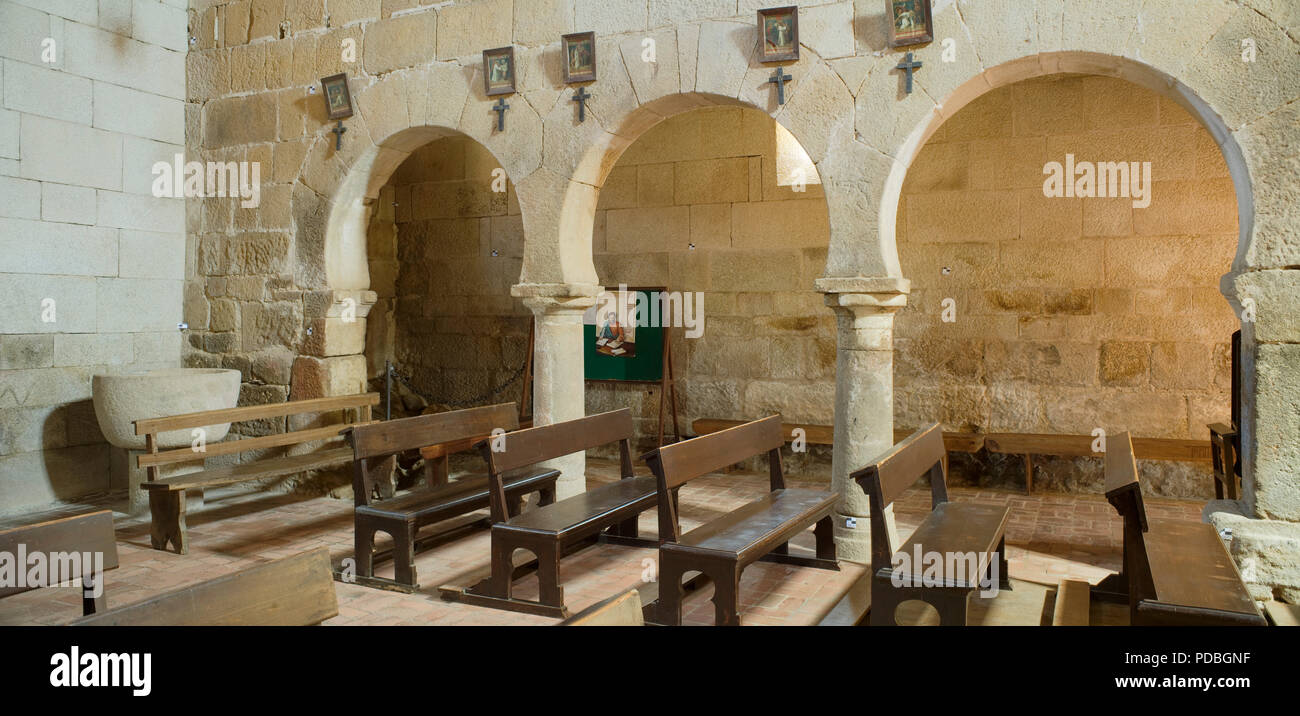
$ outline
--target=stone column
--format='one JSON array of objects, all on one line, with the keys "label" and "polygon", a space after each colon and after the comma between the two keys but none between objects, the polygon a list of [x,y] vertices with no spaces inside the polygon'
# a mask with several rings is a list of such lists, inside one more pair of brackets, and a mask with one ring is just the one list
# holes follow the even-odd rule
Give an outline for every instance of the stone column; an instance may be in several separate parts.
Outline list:
[{"label": "stone column", "polygon": [[[544,425],[585,417],[584,353],[583,346],[583,313],[595,303],[598,287],[563,287],[566,291],[541,293],[536,286],[518,285],[511,290],[513,295],[522,297],[525,305],[533,312],[535,319],[533,406],[534,425]],[[557,498],[562,499],[585,491],[585,454],[578,453],[546,463],[562,472],[557,484]]]},{"label": "stone column", "polygon": [[[835,514],[835,537],[839,557],[869,564],[871,544],[869,498],[848,475],[879,455],[893,444],[892,347],[893,313],[906,304],[907,280],[894,278],[855,279],[819,279],[817,288],[825,294],[825,304],[835,312],[837,320],[837,361],[832,486],[843,496]],[[897,543],[891,508],[886,516],[891,534]]]}]

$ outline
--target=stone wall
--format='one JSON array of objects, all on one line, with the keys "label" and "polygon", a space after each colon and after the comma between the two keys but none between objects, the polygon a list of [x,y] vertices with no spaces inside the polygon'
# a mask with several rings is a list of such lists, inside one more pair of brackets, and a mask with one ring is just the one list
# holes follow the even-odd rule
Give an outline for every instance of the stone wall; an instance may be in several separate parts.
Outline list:
[{"label": "stone wall", "polygon": [[[1207,422],[1229,422],[1229,344],[1240,323],[1218,289],[1219,277],[1229,271],[1237,241],[1236,197],[1224,158],[1208,132],[1179,105],[1120,79],[1056,74],[1011,85],[983,95],[938,128],[910,169],[900,202],[898,236],[903,271],[912,279],[912,295],[896,320],[895,400],[897,425],[912,428],[936,418],[955,431],[1090,434],[1095,428],[1147,437],[1208,439]],[[1042,191],[1046,161],[1064,162],[1067,152],[1080,161],[1152,161],[1152,200],[1148,208],[1134,208],[1131,198],[1047,198]],[[1208,466],[1144,463],[1148,485],[1167,495],[1212,495]],[[1044,460],[1034,479],[1049,488],[1086,489],[1100,486],[1101,460]],[[992,480],[1024,480],[1019,459],[994,463]],[[953,322],[943,321],[944,300],[952,298]]]},{"label": "stone wall", "polygon": [[[826,203],[814,169],[809,169],[803,192],[777,179],[777,124],[760,111],[721,106],[680,113],[649,130],[623,154],[610,173],[597,205],[593,249],[598,274],[604,286],[666,287],[669,291],[704,292],[704,335],[690,340],[679,326],[671,331],[682,431],[696,418],[751,419],[780,412],[788,422],[833,423],[834,363],[834,320],[811,285],[824,268],[829,234]],[[659,407],[659,388],[636,384],[594,383],[587,386],[588,413],[631,406],[637,419],[639,436],[649,439],[655,434]],[[830,474],[827,454],[820,471]]]},{"label": "stone wall", "polygon": [[496,179],[500,191],[494,191],[494,172],[500,165],[482,145],[465,137],[450,137],[432,142],[411,154],[395,172],[378,200],[368,244],[373,289],[379,298],[370,314],[367,347],[368,375],[381,377],[385,358],[393,359],[419,391],[439,406],[519,401],[522,376],[516,377],[526,357],[531,312],[509,293],[520,272],[523,248],[523,225],[513,186],[503,175]]},{"label": "stone wall", "polygon": [[21,510],[110,488],[110,450],[99,430],[90,400],[92,374],[177,366],[180,361],[183,280],[187,269],[185,201],[152,196],[153,164],[183,152],[186,140],[185,65],[187,16],[185,0],[43,2],[39,0],[0,1],[0,230],[0,511]]}]

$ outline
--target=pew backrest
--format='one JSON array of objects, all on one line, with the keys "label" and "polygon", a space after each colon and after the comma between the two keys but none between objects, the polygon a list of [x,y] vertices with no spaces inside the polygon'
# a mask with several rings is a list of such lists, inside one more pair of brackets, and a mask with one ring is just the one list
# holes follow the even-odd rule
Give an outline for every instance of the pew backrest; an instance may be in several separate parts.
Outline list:
[{"label": "pew backrest", "polygon": [[924,475],[929,474],[933,506],[947,501],[945,451],[942,430],[938,423],[931,423],[890,448],[870,464],[852,473],[850,478],[858,483],[871,500],[872,515],[886,508]]},{"label": "pew backrest", "polygon": [[578,419],[520,430],[505,436],[500,441],[490,440],[480,445],[480,449],[489,467],[489,499],[492,519],[497,522],[505,521],[509,514],[505,490],[506,473],[542,462],[617,442],[620,450],[621,479],[633,478],[630,443],[634,430],[630,410],[625,408]]},{"label": "pew backrest", "polygon": [[15,570],[27,570],[26,559],[20,559],[20,555],[42,554],[46,567],[46,582],[34,584],[15,582],[13,586],[0,586],[0,598],[47,586],[49,579],[56,575],[50,573],[58,565],[60,570],[75,563],[77,575],[59,573],[60,579],[82,578],[85,592],[97,590],[99,597],[83,595],[83,614],[91,614],[103,609],[107,602],[103,597],[103,573],[95,574],[97,568],[104,571],[117,568],[119,563],[111,510],[98,511],[0,530],[0,553],[7,553],[13,561]]},{"label": "pew backrest", "polygon": [[656,449],[647,454],[644,459],[657,478],[659,535],[661,541],[675,542],[681,537],[680,524],[674,492],[683,485],[694,479],[720,470],[766,452],[769,459],[769,486],[772,491],[785,488],[780,452],[784,439],[780,414],[768,417]]},{"label": "pew backrest", "polygon": [[1134,525],[1144,532],[1148,529],[1148,525],[1135,461],[1130,433],[1125,432],[1106,437],[1105,470],[1105,494],[1107,499],[1127,522],[1131,520]]},{"label": "pew backrest", "polygon": [[376,467],[397,454],[430,446],[491,435],[497,429],[512,431],[518,427],[517,411],[514,402],[496,405],[418,416],[356,426],[344,432],[353,451],[353,476],[354,500],[357,505],[368,505],[376,481],[387,475]]},{"label": "pew backrest", "polygon": [[332,567],[327,548],[320,548],[258,565],[242,571],[208,580],[125,606],[77,620],[73,625],[94,626],[301,626],[317,624],[338,614]]}]

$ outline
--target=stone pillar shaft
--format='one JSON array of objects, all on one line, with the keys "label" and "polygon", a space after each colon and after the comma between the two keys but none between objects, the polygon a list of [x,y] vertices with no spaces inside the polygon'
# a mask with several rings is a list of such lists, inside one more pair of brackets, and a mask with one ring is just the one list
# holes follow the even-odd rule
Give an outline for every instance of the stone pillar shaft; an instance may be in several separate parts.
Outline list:
[{"label": "stone pillar shaft", "polygon": [[[837,320],[837,362],[832,485],[842,496],[835,518],[835,534],[838,556],[849,560],[869,562],[871,537],[869,499],[849,475],[878,456],[893,444],[892,349],[892,331],[894,312],[905,304],[906,296],[901,290],[884,293],[826,293],[825,302],[835,312]],[[886,515],[892,539],[897,543],[892,508]],[[850,518],[857,523],[849,527]]]},{"label": "stone pillar shaft", "polygon": [[[559,297],[553,296],[527,296],[523,302],[534,312],[535,324],[533,403],[533,424],[539,426],[585,417],[584,353],[583,348],[583,312],[595,302],[594,296]],[[557,498],[562,499],[585,491],[585,454],[577,453],[545,463],[561,471],[557,484]]]}]

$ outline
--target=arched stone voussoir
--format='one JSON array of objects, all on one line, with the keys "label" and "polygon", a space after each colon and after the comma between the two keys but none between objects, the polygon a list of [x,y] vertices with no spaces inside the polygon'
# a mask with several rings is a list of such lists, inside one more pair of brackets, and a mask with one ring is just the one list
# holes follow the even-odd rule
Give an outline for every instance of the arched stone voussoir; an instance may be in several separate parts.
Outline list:
[{"label": "arched stone voussoir", "polygon": [[[543,120],[526,99],[516,94],[487,97],[481,69],[474,69],[468,96],[457,128],[463,133],[479,142],[491,152],[513,180],[517,182],[541,166],[543,139]],[[491,108],[502,98],[509,107],[505,114],[505,131],[498,131],[498,114]]]},{"label": "arched stone voussoir", "polygon": [[373,144],[380,144],[383,139],[411,126],[409,111],[409,98],[417,92],[424,92],[424,87],[410,70],[389,73],[356,91],[353,96],[359,113],[365,120]]},{"label": "arched stone voussoir", "polygon": [[[638,104],[643,105],[669,95],[677,94],[682,91],[682,65],[678,42],[678,28],[668,27],[644,34],[629,35],[619,41],[618,48]],[[690,89],[693,90],[694,79],[692,75]],[[646,45],[645,40],[650,40],[652,44]]]},{"label": "arched stone voussoir", "polygon": [[545,126],[543,137],[543,167],[558,175],[569,177],[576,181],[597,186],[601,185],[623,151],[631,144],[632,140],[605,130],[597,118],[590,115],[581,124],[571,115],[573,108],[557,105],[544,120]]},{"label": "arched stone voussoir", "polygon": [[[1248,7],[1239,7],[1190,62],[1178,77],[1185,84],[1195,89],[1199,96],[1221,116],[1228,127],[1235,129],[1261,118],[1300,96],[1300,45],[1269,19]],[[1243,61],[1243,39],[1253,40],[1255,47],[1254,62]]]},{"label": "arched stone voussoir", "polygon": [[801,79],[802,87],[777,112],[774,119],[793,134],[814,163],[820,162],[843,144],[854,141],[854,100],[840,76],[826,64],[818,62],[810,67]]},{"label": "arched stone voussoir", "polygon": [[757,65],[756,59],[758,44],[753,22],[729,21],[708,21],[700,25],[696,57],[696,76],[694,86],[696,92],[734,98],[740,96],[742,83],[750,68]]},{"label": "arched stone voussoir", "polygon": [[1294,188],[1295,178],[1300,176],[1300,125],[1300,102],[1294,102],[1238,130],[1233,136],[1250,170],[1250,197],[1253,203],[1252,225],[1243,227],[1243,237],[1249,237],[1239,249],[1233,270],[1292,267],[1300,265],[1300,203],[1296,199]]}]

